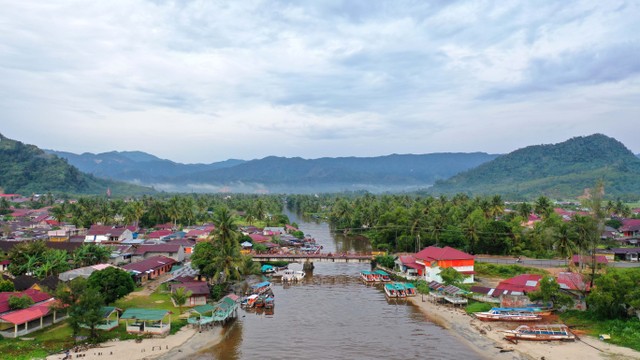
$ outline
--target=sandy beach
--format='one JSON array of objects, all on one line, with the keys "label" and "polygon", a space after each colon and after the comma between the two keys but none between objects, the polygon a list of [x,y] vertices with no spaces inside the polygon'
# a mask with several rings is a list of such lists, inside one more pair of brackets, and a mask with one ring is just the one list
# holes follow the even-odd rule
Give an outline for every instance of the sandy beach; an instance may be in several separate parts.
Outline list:
[{"label": "sandy beach", "polygon": [[[199,332],[195,329],[185,327],[178,332],[165,338],[153,338],[145,339],[138,343],[134,340],[120,341],[111,341],[103,343],[98,347],[92,348],[85,351],[71,353],[73,359],[80,358],[84,360],[115,359],[139,360],[146,359],[187,359],[204,349],[214,346],[222,340],[223,336],[223,327],[217,327]],[[64,354],[49,355],[46,360],[58,360],[64,358]]]},{"label": "sandy beach", "polygon": [[449,330],[477,351],[480,356],[486,359],[499,360],[528,360],[533,359],[558,360],[612,359],[619,360],[627,360],[640,359],[640,352],[630,349],[609,344],[594,338],[583,335],[580,341],[570,342],[535,342],[519,341],[518,344],[513,344],[503,339],[501,331],[515,326],[502,322],[482,322],[465,313],[463,309],[428,302],[426,296],[424,303],[421,296],[408,299],[419,307],[429,319]]}]

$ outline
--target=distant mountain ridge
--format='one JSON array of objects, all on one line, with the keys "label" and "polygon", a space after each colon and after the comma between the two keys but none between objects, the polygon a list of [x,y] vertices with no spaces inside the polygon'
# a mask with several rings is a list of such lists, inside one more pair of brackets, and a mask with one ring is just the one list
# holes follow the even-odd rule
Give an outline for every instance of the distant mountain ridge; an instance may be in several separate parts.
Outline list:
[{"label": "distant mountain ridge", "polygon": [[15,140],[9,139],[0,134],[0,186],[5,193],[19,193],[24,194],[53,192],[58,193],[93,194],[105,194],[108,188],[113,194],[132,194],[153,193],[152,189],[122,182],[100,179],[82,172],[70,165],[63,159],[47,153],[33,145],[27,145]]},{"label": "distant mountain ridge", "polygon": [[609,194],[623,195],[640,193],[640,159],[619,141],[601,134],[573,138],[559,144],[529,146],[512,152],[445,180],[438,182],[428,191],[435,194],[451,194],[460,192],[477,195],[497,193],[513,197],[531,197],[546,195],[554,198],[580,195],[585,188],[593,187],[598,178],[605,180],[605,191]]},{"label": "distant mountain ridge", "polygon": [[499,155],[480,153],[444,153],[417,155],[392,155],[376,157],[349,157],[310,159],[277,157],[273,156],[250,161],[232,160],[209,164],[183,164],[161,159],[143,152],[110,152],[98,154],[85,153],[80,155],[70,153],[48,150],[48,152],[64,158],[81,170],[100,177],[133,182],[148,185],[167,191],[198,192],[228,191],[235,192],[268,192],[291,193],[328,192],[351,190],[367,190],[375,192],[396,191],[428,187],[439,179],[443,179],[491,160]]},{"label": "distant mountain ridge", "polygon": [[242,163],[245,161],[232,159],[210,164],[183,164],[160,158],[141,151],[114,151],[96,154],[86,152],[80,155],[68,152],[49,150],[43,151],[65,159],[72,165],[82,171],[102,178],[141,183],[160,183],[168,181],[174,177],[199,172],[234,166]]}]

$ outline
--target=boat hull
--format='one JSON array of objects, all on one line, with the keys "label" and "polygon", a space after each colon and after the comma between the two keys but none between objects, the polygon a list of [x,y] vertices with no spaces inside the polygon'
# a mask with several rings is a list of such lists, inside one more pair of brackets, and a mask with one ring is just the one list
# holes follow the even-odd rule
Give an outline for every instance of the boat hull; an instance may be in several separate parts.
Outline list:
[{"label": "boat hull", "polygon": [[516,316],[504,315],[482,314],[475,314],[476,318],[483,321],[509,321],[513,322],[534,321],[538,321],[542,319],[542,317],[537,315],[531,316]]}]

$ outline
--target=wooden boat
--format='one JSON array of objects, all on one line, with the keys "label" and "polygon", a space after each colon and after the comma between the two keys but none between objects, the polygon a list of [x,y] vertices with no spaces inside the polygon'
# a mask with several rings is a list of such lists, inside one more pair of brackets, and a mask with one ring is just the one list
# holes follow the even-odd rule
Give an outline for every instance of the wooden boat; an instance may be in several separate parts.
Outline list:
[{"label": "wooden boat", "polygon": [[522,325],[513,330],[504,331],[506,340],[520,340],[543,341],[549,341],[553,340],[564,341],[575,341],[576,337],[565,324],[537,324],[535,325]]},{"label": "wooden boat", "polygon": [[254,307],[257,299],[258,299],[259,295],[255,294],[253,294],[244,298],[241,303],[241,306],[245,308],[250,308]]},{"label": "wooden boat", "polygon": [[270,290],[272,285],[270,282],[266,281],[250,286],[250,293],[253,294],[257,294],[259,295],[264,293]]},{"label": "wooden boat", "polygon": [[547,308],[533,307],[518,307],[516,308],[493,308],[496,309],[500,309],[506,311],[521,311],[532,312],[540,316],[548,316],[552,314],[552,309]]},{"label": "wooden boat", "polygon": [[266,297],[264,301],[264,308],[267,309],[273,309],[275,304],[274,302],[274,298],[272,297]]},{"label": "wooden boat", "polygon": [[399,298],[406,298],[407,296],[406,288],[404,284],[400,283],[393,283],[393,284],[395,287],[398,295],[396,296]]},{"label": "wooden boat", "polygon": [[373,273],[374,275],[378,275],[378,281],[387,282],[391,281],[390,275],[386,272],[382,270],[375,270]]},{"label": "wooden boat", "polygon": [[530,311],[517,311],[507,310],[500,308],[494,308],[487,312],[477,312],[473,314],[478,318],[483,321],[514,321],[518,322],[525,321],[537,321],[542,319],[542,317]]}]

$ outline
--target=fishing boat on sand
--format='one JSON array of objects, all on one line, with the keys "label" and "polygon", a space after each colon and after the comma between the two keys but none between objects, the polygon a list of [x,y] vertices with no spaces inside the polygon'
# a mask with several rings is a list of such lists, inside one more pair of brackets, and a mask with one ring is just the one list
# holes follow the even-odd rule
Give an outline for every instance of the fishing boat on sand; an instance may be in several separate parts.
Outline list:
[{"label": "fishing boat on sand", "polygon": [[506,311],[520,311],[531,312],[537,315],[542,316],[548,316],[552,314],[552,309],[547,308],[535,307],[516,307],[512,308],[494,308],[496,309],[500,309]]},{"label": "fishing boat on sand", "polygon": [[522,325],[517,327],[516,329],[504,331],[505,335],[504,335],[507,340],[520,340],[543,341],[549,341],[553,340],[562,341],[575,341],[576,337],[565,324],[540,324],[538,325]]},{"label": "fishing boat on sand", "polygon": [[537,321],[542,319],[542,317],[533,312],[529,311],[516,311],[504,308],[493,308],[486,312],[478,312],[474,313],[475,317],[483,321],[514,321],[518,322],[527,321]]}]

